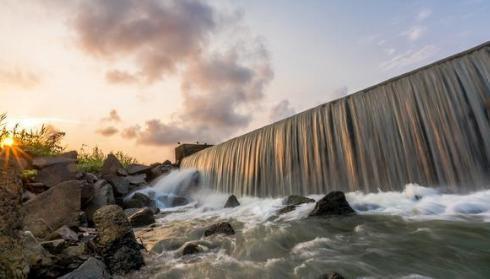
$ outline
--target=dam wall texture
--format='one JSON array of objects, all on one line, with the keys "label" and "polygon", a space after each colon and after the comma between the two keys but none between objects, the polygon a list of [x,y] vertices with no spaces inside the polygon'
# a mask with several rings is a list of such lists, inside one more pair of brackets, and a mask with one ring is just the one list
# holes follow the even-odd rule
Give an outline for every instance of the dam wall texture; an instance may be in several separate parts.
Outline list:
[{"label": "dam wall texture", "polygon": [[195,168],[200,171],[204,183],[215,190],[242,195],[273,197],[291,194],[305,194],[326,193],[332,190],[374,192],[379,191],[402,190],[406,184],[413,183],[433,187],[442,187],[452,192],[467,192],[490,187],[490,41],[484,44],[347,96],[324,104],[196,153],[183,159],[181,168]]}]

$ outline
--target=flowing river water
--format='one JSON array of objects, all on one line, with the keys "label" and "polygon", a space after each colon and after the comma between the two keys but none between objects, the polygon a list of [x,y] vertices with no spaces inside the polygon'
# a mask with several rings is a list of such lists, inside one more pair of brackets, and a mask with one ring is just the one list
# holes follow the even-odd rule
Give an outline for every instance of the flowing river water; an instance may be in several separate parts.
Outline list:
[{"label": "flowing river water", "polygon": [[[318,278],[322,274],[335,271],[347,278],[490,278],[490,189],[464,194],[449,194],[441,190],[408,183],[402,191],[391,191],[366,194],[359,192],[346,193],[347,200],[358,214],[350,217],[320,218],[306,217],[313,208],[314,203],[300,205],[294,211],[278,216],[277,211],[283,207],[282,198],[239,197],[240,206],[233,208],[222,208],[229,195],[208,189],[200,189],[192,193],[193,202],[184,206],[163,209],[156,227],[137,230],[136,234],[149,249],[155,246],[147,258],[147,266],[140,271],[130,274],[128,278]],[[182,190],[193,174],[193,170],[176,171],[161,179],[151,188],[143,190],[157,195],[171,195]],[[209,225],[221,221],[229,221],[236,231],[236,235],[203,237],[203,230]],[[190,242],[199,244],[203,251],[197,254],[182,256],[182,247]],[[323,195],[309,195],[317,201]]]}]

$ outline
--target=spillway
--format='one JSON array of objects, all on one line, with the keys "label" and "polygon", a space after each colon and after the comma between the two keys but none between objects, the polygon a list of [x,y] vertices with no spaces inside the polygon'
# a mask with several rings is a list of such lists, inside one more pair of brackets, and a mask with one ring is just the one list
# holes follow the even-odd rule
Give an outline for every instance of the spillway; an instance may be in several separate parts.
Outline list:
[{"label": "spillway", "polygon": [[467,192],[490,187],[490,41],[481,45],[347,96],[324,104],[204,150],[183,159],[181,168],[195,168],[201,172],[203,183],[216,190],[241,195],[273,197],[291,194],[307,194],[326,193],[332,190],[372,192],[396,190],[401,191],[407,183],[415,183],[431,187],[442,187],[451,192]]}]

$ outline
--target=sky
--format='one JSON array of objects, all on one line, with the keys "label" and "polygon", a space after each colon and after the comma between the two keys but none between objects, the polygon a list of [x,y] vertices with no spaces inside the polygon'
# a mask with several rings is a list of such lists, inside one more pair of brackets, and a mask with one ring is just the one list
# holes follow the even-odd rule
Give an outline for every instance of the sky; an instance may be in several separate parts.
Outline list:
[{"label": "sky", "polygon": [[178,142],[216,144],[315,106],[347,95],[390,78],[490,40],[490,1],[466,0],[456,1],[353,1],[219,0],[72,0],[0,0],[0,112],[7,112],[9,126],[18,123],[23,127],[35,129],[44,123],[53,129],[66,132],[64,143],[68,149],[99,147],[107,152],[120,150],[146,163],[175,159],[173,151]]}]

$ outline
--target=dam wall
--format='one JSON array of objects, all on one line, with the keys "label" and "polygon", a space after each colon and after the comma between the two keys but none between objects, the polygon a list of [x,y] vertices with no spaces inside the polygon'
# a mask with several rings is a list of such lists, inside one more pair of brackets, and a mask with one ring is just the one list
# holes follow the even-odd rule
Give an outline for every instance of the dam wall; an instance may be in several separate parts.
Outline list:
[{"label": "dam wall", "polygon": [[200,171],[204,183],[215,190],[237,194],[263,197],[296,194],[326,193],[332,190],[374,192],[404,189],[405,184],[412,183],[434,187],[442,187],[452,192],[467,192],[490,187],[490,41],[484,44],[350,95],[321,105],[194,154],[183,159],[181,168],[195,168]]}]

